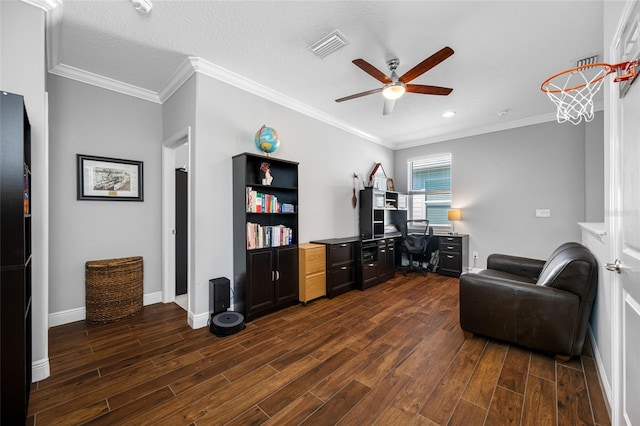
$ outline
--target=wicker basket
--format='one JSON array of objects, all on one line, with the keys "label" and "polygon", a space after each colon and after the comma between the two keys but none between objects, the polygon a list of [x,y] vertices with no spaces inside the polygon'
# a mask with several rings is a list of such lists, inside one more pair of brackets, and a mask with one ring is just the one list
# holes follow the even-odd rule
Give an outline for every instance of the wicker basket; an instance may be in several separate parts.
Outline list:
[{"label": "wicker basket", "polygon": [[142,256],[123,258],[88,261],[85,265],[86,307],[86,321],[92,323],[105,323],[115,321],[135,315],[143,308],[143,260]]}]

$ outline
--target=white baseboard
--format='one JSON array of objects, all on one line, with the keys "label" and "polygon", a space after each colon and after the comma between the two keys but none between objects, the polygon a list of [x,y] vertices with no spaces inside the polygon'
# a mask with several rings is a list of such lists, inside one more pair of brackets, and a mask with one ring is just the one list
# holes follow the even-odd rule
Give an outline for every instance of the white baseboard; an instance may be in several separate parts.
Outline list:
[{"label": "white baseboard", "polygon": [[606,375],[606,372],[604,368],[604,364],[602,360],[598,346],[592,331],[591,326],[589,326],[587,332],[587,336],[591,344],[594,353],[597,372],[600,383],[605,395],[607,407],[609,411],[609,416],[611,417],[612,398],[613,398],[611,386]]},{"label": "white baseboard", "polygon": [[190,326],[194,329],[196,329],[208,326],[208,323],[210,315],[208,312],[200,314],[195,315],[191,312],[189,312],[188,317],[188,322]]},{"label": "white baseboard", "polygon": [[45,379],[50,376],[50,369],[49,358],[44,359],[32,362],[32,382],[37,382]]},{"label": "white baseboard", "polygon": [[[86,319],[86,311],[85,307],[81,307],[49,314],[48,319],[48,324],[50,328],[56,326],[84,320]],[[149,305],[162,302],[162,292],[156,292],[143,295],[143,305]]]},{"label": "white baseboard", "polygon": [[49,327],[57,326],[83,320],[86,318],[86,311],[85,307],[83,307],[52,313],[50,313],[48,317]]},{"label": "white baseboard", "polygon": [[145,306],[157,303],[161,303],[162,301],[162,292],[156,292],[154,293],[144,294],[143,299],[143,305]]}]

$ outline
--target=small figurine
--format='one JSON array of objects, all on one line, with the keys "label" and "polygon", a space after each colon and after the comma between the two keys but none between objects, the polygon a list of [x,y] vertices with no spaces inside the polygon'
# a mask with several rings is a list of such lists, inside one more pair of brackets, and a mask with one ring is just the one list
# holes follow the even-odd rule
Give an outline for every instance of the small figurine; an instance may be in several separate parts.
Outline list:
[{"label": "small figurine", "polygon": [[262,184],[265,185],[271,185],[273,178],[270,172],[270,167],[269,163],[265,162],[262,162],[260,167],[260,171],[264,173],[264,177],[262,179]]}]

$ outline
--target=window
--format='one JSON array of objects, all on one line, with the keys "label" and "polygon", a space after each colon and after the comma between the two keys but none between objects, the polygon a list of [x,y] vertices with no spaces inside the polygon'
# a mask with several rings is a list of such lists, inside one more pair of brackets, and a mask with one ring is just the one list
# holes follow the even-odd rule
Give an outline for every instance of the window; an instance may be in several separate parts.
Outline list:
[{"label": "window", "polygon": [[430,226],[439,227],[449,227],[450,223],[447,218],[447,212],[451,207],[451,154],[447,153],[415,160],[408,162],[408,170],[409,182],[408,182],[410,205],[409,215],[411,220],[426,219],[430,220]]}]

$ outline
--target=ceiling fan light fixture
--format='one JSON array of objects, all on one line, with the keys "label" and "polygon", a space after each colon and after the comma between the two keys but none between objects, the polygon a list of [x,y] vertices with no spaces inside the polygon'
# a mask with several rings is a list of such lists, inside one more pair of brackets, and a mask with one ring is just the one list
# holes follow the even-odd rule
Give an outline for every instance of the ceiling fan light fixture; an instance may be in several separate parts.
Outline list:
[{"label": "ceiling fan light fixture", "polygon": [[383,95],[386,99],[393,100],[400,98],[406,91],[406,86],[404,83],[397,81],[399,82],[388,83],[384,88],[382,92]]}]

